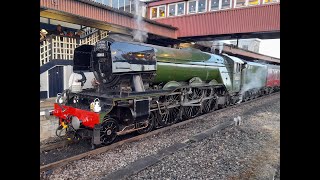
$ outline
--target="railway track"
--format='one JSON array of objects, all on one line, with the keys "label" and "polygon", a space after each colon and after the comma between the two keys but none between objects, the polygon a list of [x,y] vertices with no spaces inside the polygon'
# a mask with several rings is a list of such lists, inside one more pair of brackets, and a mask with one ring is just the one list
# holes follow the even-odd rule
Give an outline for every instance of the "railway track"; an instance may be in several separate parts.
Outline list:
[{"label": "railway track", "polygon": [[40,146],[40,153],[44,152],[45,151],[49,151],[54,149],[61,148],[73,143],[72,141],[66,140],[61,140],[63,141],[53,142],[55,143],[50,143]]},{"label": "railway track", "polygon": [[[166,131],[192,122],[196,120],[196,118],[192,118],[192,119],[187,120],[165,127],[158,129],[155,130],[148,133],[129,138],[112,144],[107,146],[102,147],[92,150],[88,151],[84,153],[80,154],[61,160],[41,166],[40,167],[40,172],[48,171],[49,170],[63,166],[73,161],[79,160],[90,155],[96,155],[102,153],[120,146],[124,144],[140,140],[141,139],[161,133]],[[216,110],[212,112],[201,115],[202,116],[210,115],[222,112],[239,106],[253,102],[272,96],[279,94],[280,94],[280,92],[276,92],[271,94],[238,104],[226,107],[226,108]],[[40,147],[40,152],[54,149],[66,146],[72,143],[71,141],[60,141],[62,142],[53,143],[43,147],[42,146],[42,150]]]}]

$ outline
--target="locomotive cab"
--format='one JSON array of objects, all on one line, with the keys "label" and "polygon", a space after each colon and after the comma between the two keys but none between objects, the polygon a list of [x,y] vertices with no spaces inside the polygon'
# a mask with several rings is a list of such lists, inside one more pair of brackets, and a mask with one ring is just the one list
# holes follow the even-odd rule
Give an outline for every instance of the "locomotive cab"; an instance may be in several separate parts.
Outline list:
[{"label": "locomotive cab", "polygon": [[239,58],[232,56],[226,55],[228,54],[223,54],[224,59],[226,60],[229,65],[228,67],[229,67],[230,76],[232,81],[232,87],[231,92],[236,92],[234,93],[240,92],[242,83],[241,78],[242,80],[241,76],[243,69],[244,65],[244,61],[243,61]]}]

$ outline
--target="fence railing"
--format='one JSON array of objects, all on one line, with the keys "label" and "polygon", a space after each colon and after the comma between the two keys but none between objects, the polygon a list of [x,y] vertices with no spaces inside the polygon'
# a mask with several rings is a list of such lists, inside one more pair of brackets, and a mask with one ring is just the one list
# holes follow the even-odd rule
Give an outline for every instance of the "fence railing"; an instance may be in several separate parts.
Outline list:
[{"label": "fence railing", "polygon": [[45,41],[40,42],[40,66],[41,66],[49,62],[52,58],[51,56],[52,56],[51,50],[52,46],[51,45],[51,41],[49,41],[45,40]]},{"label": "fence railing", "polygon": [[89,27],[85,27],[80,30],[84,32],[84,33],[80,35],[80,39],[86,38],[87,37],[97,32],[98,30],[99,29]]},{"label": "fence railing", "polygon": [[107,31],[105,31],[99,30],[84,38],[76,38],[64,36],[59,36],[53,35],[47,36],[47,37],[44,41],[40,42],[40,66],[41,66],[49,62],[54,59],[65,60],[71,60],[73,59],[74,49],[79,46],[84,44],[93,45],[100,40],[108,36]]},{"label": "fence railing", "polygon": [[80,38],[80,45],[86,44],[91,45],[93,45],[100,40],[108,36],[108,35],[107,31],[97,30],[99,31],[97,31],[93,33],[89,36],[87,36],[84,38]]}]

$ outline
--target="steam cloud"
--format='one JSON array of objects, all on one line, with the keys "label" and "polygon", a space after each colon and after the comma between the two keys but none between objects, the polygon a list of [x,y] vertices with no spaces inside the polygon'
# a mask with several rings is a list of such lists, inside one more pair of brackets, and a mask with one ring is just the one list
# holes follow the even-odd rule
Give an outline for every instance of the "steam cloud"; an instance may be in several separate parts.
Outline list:
[{"label": "steam cloud", "polygon": [[244,93],[249,90],[252,89],[256,88],[259,89],[264,86],[265,86],[266,78],[267,73],[266,75],[267,70],[265,66],[265,68],[261,68],[261,67],[256,70],[258,71],[252,72],[252,71],[247,69],[245,76],[247,80],[244,82],[240,92],[240,100],[237,102],[239,103],[242,101]]},{"label": "steam cloud", "polygon": [[144,24],[142,16],[142,7],[140,5],[138,0],[135,0],[135,8],[136,12],[135,19],[136,30],[133,30],[132,34],[135,41],[141,42],[145,42],[148,36],[146,27],[143,26],[146,24]]}]

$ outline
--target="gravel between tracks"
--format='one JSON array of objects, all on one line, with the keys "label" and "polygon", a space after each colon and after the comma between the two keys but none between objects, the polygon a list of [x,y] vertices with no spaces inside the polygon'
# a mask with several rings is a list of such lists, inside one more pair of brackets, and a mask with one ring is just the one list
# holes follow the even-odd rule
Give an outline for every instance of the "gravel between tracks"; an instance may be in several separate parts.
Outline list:
[{"label": "gravel between tracks", "polygon": [[[160,150],[169,146],[177,142],[181,142],[189,137],[225,121],[240,115],[243,119],[253,113],[259,118],[257,113],[257,109],[263,109],[269,106],[279,110],[279,107],[275,104],[279,103],[280,95],[274,95],[258,101],[247,104],[215,114],[208,114],[197,117],[197,121],[188,124],[151,137],[145,138],[139,141],[127,144],[104,153],[79,160],[71,163],[63,167],[56,169],[50,174],[43,176],[41,175],[42,178],[59,179],[98,179],[103,175],[108,174],[125,166],[139,159],[155,153]],[[218,133],[216,136],[219,142],[223,141],[222,135],[225,139],[225,134]],[[234,128],[230,131],[237,131],[241,132],[239,128]],[[226,146],[222,146],[226,149],[230,148]],[[201,144],[208,140],[204,140]],[[255,133],[252,133],[253,138]],[[251,145],[253,149],[255,146]],[[150,173],[154,175],[154,172]],[[259,115],[262,116],[263,113]],[[205,144],[200,145],[204,146]],[[229,131],[225,131],[231,133]]]},{"label": "gravel between tracks", "polygon": [[256,108],[255,112],[242,116],[246,123],[239,127],[228,128],[212,135],[211,137],[202,141],[192,144],[184,149],[174,153],[173,155],[163,159],[162,161],[126,179],[128,180],[139,179],[218,179],[224,180],[247,179],[264,179],[269,180],[276,179],[280,179],[280,166],[279,162],[280,150],[280,101],[265,106],[261,106]]}]

